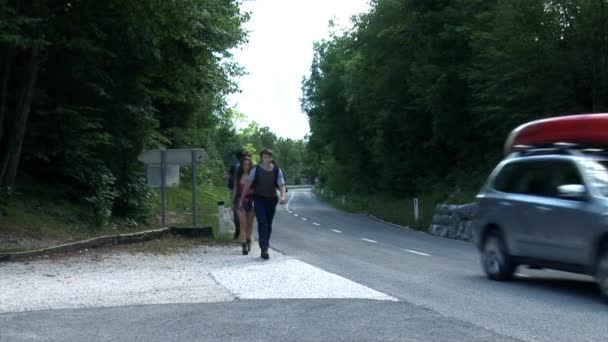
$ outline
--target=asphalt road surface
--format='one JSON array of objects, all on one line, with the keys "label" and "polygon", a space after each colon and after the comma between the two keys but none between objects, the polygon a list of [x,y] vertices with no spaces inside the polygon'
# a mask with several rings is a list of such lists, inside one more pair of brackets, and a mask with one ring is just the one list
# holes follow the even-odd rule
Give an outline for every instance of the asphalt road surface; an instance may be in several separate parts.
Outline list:
[{"label": "asphalt road surface", "polygon": [[591,277],[554,271],[519,268],[513,282],[496,282],[487,280],[481,270],[478,252],[471,243],[442,238],[415,231],[389,226],[360,214],[350,214],[335,210],[307,191],[294,191],[288,206],[282,209],[276,220],[277,227],[272,237],[272,246],[301,260],[407,302],[428,308],[448,317],[460,320],[502,335],[528,341],[608,341],[608,306],[600,298],[599,290]]},{"label": "asphalt road surface", "polygon": [[[125,291],[107,290],[108,296],[120,296],[121,302],[115,306],[104,298],[80,295],[71,297],[69,301],[55,300],[57,307],[46,310],[32,309],[45,306],[44,293],[19,283],[30,272],[43,272],[49,265],[17,265],[0,269],[0,286],[3,272],[11,275],[11,286],[19,286],[20,302],[0,295],[7,303],[0,305],[0,341],[369,341],[606,341],[608,337],[608,306],[601,301],[597,287],[591,278],[554,271],[520,269],[514,281],[502,283],[487,280],[480,270],[478,253],[470,243],[431,236],[423,233],[390,226],[362,215],[340,212],[319,201],[308,190],[294,190],[289,193],[289,204],[278,208],[271,241],[271,258],[269,262],[260,262],[259,253],[245,258],[237,254],[216,258],[185,255],[175,259],[138,259],[141,270],[129,264],[128,272],[117,269],[100,273],[90,266],[84,267],[86,278],[76,285],[95,289],[102,280],[126,275],[125,279],[146,278],[136,292],[125,284]],[[69,277],[64,274],[68,269],[41,281],[42,287],[58,288],[57,294],[70,293],[70,288],[52,282]],[[188,277],[174,269],[169,276],[163,276],[162,269],[169,269],[176,263],[187,265]],[[164,282],[159,292],[166,301],[155,304],[156,296],[150,294],[157,282]],[[129,294],[143,296],[145,291],[145,305],[135,305]],[[29,304],[32,311],[1,309],[19,307],[19,303]],[[205,299],[201,289],[214,290],[216,296]],[[196,282],[196,275],[207,272],[210,280]],[[177,285],[172,281],[186,277],[189,283]],[[29,301],[27,291],[36,292]],[[299,284],[305,285],[302,291],[296,288]],[[105,307],[94,307],[103,302]]]}]

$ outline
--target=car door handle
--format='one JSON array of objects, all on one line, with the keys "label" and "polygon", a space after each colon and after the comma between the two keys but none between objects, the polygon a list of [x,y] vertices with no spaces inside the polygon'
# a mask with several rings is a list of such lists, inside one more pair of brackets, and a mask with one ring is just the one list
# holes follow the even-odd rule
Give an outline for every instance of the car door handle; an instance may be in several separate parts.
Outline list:
[{"label": "car door handle", "polygon": [[502,206],[505,206],[509,207],[513,206],[513,204],[509,202],[505,201],[501,201],[498,203]]},{"label": "car door handle", "polygon": [[552,209],[550,207],[540,206],[536,206],[536,209],[543,211],[551,211]]}]

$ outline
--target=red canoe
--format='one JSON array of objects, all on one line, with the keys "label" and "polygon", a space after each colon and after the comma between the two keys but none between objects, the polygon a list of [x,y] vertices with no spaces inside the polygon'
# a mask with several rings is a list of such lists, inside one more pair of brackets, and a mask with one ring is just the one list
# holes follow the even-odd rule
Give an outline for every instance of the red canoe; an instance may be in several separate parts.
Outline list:
[{"label": "red canoe", "polygon": [[505,154],[509,154],[515,150],[515,146],[520,145],[539,146],[548,145],[560,142],[571,143],[593,146],[608,146],[608,113],[600,113],[596,114],[584,114],[555,117],[529,122],[518,127],[511,132],[506,141],[505,148]]}]

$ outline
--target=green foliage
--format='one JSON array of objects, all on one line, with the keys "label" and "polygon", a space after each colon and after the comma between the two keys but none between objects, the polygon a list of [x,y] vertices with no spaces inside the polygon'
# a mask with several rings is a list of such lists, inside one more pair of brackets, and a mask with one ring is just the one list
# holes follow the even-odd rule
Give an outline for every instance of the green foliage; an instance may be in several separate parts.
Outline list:
[{"label": "green foliage", "polygon": [[[212,226],[216,238],[221,238],[219,234],[218,207],[217,203],[224,200],[227,204],[228,192],[224,186],[210,185],[202,185],[197,187],[197,206],[198,222],[199,226]],[[181,186],[167,189],[167,201],[168,225],[175,227],[192,227],[192,193],[190,184],[183,182]],[[161,198],[160,189],[157,188],[152,190],[152,194],[150,198],[151,213],[160,220],[161,210]]]},{"label": "green foliage", "polygon": [[225,165],[231,165],[236,162],[234,155],[235,151],[245,151],[251,154],[254,164],[260,163],[259,152],[267,148],[273,150],[273,159],[284,172],[288,184],[306,184],[313,180],[317,173],[313,166],[310,162],[305,140],[297,140],[286,138],[277,137],[268,127],[262,127],[257,122],[252,122],[244,128],[239,130],[235,129],[240,119],[244,116],[233,110],[232,109],[228,116],[230,121],[222,122],[222,129],[218,131],[222,138],[214,134],[214,139],[221,139],[222,144],[217,145],[218,153],[221,155]]},{"label": "green foliage", "polygon": [[93,1],[61,2],[24,0],[0,2],[0,80],[7,80],[7,91],[0,86],[0,93],[7,96],[6,105],[1,95],[2,109],[0,116],[0,157],[7,153],[6,142],[16,134],[12,126],[17,102],[21,101],[25,69],[20,62],[36,46],[41,48],[43,57],[37,76],[36,92],[24,139],[18,182],[24,188],[28,182],[50,187],[67,188],[66,195],[72,202],[90,204],[101,223],[109,222],[111,215],[141,220],[149,214],[149,192],[143,180],[144,166],[135,159],[142,151],[152,148],[205,147],[208,153],[206,162],[199,172],[199,178],[210,184],[220,182],[224,169],[221,150],[222,138],[238,114],[226,109],[225,96],[237,89],[233,80],[243,72],[234,62],[229,51],[246,41],[246,33],[242,25],[250,16],[240,11],[240,0],[198,0],[176,1],[151,0],[133,1]]},{"label": "green foliage", "polygon": [[115,199],[118,195],[114,188],[116,179],[107,169],[105,173],[94,173],[93,177],[87,178],[95,192],[93,195],[84,198],[85,201],[91,204],[94,209],[99,224],[107,224],[112,214],[112,209]]},{"label": "green foliage", "polygon": [[319,172],[323,187],[341,194],[368,196],[375,193],[392,198],[426,197],[436,202],[444,200],[457,189],[470,199],[486,177],[488,171],[501,157],[506,136],[517,125],[536,118],[582,112],[599,112],[607,110],[608,6],[607,1],[577,0],[560,1],[548,0],[376,0],[371,3],[371,11],[355,17],[353,30],[334,33],[331,38],[317,43],[310,73],[302,85],[302,108],[308,114],[311,130],[308,147],[312,164]]}]

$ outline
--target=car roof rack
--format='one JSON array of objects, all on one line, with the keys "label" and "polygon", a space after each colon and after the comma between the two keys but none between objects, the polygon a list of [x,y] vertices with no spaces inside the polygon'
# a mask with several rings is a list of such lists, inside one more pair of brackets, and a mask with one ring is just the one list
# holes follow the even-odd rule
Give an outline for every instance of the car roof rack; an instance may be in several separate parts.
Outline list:
[{"label": "car roof rack", "polygon": [[594,153],[606,152],[601,149],[595,149],[585,148],[580,145],[575,143],[565,142],[557,142],[552,144],[546,144],[534,146],[528,145],[517,145],[513,147],[514,151],[511,157],[517,157],[539,155],[557,154],[564,155],[569,155],[578,156],[583,155],[585,151],[589,150],[590,154],[592,149]]}]

